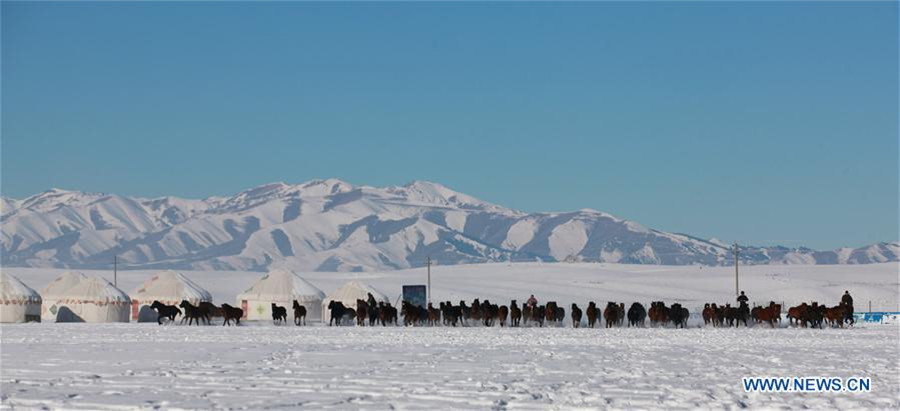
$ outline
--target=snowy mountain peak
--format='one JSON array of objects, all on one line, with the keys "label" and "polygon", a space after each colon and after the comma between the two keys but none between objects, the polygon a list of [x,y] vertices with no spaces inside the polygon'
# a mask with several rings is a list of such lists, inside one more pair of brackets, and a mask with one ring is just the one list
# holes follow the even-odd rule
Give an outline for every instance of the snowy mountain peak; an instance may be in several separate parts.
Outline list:
[{"label": "snowy mountain peak", "polygon": [[[586,261],[627,263],[731,265],[731,249],[721,242],[649,229],[637,223],[591,209],[553,213],[524,213],[480,200],[437,183],[422,181],[387,187],[358,186],[333,178],[291,185],[283,182],[265,184],[228,196],[198,200],[169,197],[146,199],[54,189],[21,200],[2,198],[2,264],[6,266],[50,266],[80,268],[107,268],[114,255],[124,267],[220,270],[226,269],[257,270],[280,267],[298,270],[347,271],[383,270],[421,266],[428,257],[442,264],[512,261]],[[850,264],[897,261],[900,247],[897,243],[880,243],[861,248],[826,251],[781,247],[742,247],[740,257],[747,264],[782,263]]]},{"label": "snowy mountain peak", "polygon": [[314,180],[300,184],[301,189],[304,195],[317,196],[322,196],[350,192],[357,188],[353,185],[337,178],[329,178],[322,180]]}]

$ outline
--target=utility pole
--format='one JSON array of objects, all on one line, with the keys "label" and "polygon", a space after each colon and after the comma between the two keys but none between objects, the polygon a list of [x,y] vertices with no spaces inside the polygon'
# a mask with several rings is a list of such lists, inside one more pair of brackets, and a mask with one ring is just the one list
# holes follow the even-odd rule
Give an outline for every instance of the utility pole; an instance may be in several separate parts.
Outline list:
[{"label": "utility pole", "polygon": [[734,244],[734,253],[735,275],[735,295],[738,296],[739,294],[739,283],[738,260],[738,246],[736,242]]},{"label": "utility pole", "polygon": [[431,301],[431,273],[430,275],[431,260],[430,255],[427,259],[427,301],[430,305]]},{"label": "utility pole", "polygon": [[114,255],[114,286],[118,287],[117,286],[117,255]]}]

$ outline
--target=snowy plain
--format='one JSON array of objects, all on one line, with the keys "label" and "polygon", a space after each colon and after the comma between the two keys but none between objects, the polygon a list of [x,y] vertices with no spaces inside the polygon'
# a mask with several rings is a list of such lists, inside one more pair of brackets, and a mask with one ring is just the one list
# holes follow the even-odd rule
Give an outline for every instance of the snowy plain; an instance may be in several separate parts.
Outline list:
[{"label": "snowy plain", "polygon": [[[610,408],[614,409],[779,408],[845,409],[852,408],[900,409],[900,326],[862,324],[846,329],[754,328],[720,329],[700,327],[696,315],[689,328],[594,329],[563,327],[525,328],[374,327],[274,326],[266,322],[249,323],[242,327],[157,325],[152,323],[104,324],[21,324],[0,326],[0,408],[126,409],[135,408],[193,409],[260,409],[297,407],[347,409],[535,409]],[[653,300],[679,301],[694,310],[707,301],[733,302],[733,269],[722,267],[515,263],[432,267],[434,300],[488,298],[497,303],[524,299],[533,292],[542,301],[555,300],[568,309],[573,301],[583,308],[588,300],[648,303]],[[834,305],[845,288],[851,290],[859,306],[872,299],[875,310],[896,311],[899,297],[897,263],[850,266],[741,266],[741,285],[755,302],[783,301],[787,304],[812,300]],[[745,393],[740,378],[756,376],[859,376],[872,378],[871,393]],[[380,273],[301,273],[304,277],[327,293],[353,278],[367,282],[394,299],[403,284],[425,284],[424,268]],[[212,292],[216,303],[229,302],[262,275],[256,272],[184,272],[187,276]],[[3,268],[38,290],[64,270]],[[119,271],[119,286],[128,293],[154,271]]]}]

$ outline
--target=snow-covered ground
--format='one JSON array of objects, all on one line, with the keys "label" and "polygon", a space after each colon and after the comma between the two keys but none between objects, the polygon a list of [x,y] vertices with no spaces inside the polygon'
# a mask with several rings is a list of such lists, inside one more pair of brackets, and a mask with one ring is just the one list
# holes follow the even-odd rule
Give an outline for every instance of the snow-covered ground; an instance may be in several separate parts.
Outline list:
[{"label": "snow-covered ground", "polygon": [[[110,408],[290,408],[301,404],[314,408],[423,408],[446,409],[517,408],[776,408],[900,408],[900,327],[896,324],[820,330],[788,328],[713,329],[700,327],[696,316],[688,329],[483,328],[325,327],[277,327],[265,322],[238,327],[158,326],[152,323],[106,324],[21,324],[0,326],[0,407],[105,409]],[[433,267],[432,284],[435,300],[486,298],[498,303],[535,294],[542,301],[555,300],[567,308],[574,301],[584,308],[587,302],[665,300],[697,309],[706,301],[733,302],[734,270],[726,267],[683,267],[603,264],[530,263]],[[849,266],[742,266],[741,283],[754,302],[782,301],[788,304],[812,300],[835,305],[845,289],[851,290],[861,310],[872,300],[874,310],[896,311],[899,297],[897,263]],[[767,394],[743,392],[742,376],[871,377],[871,393]],[[301,273],[306,279],[328,293],[352,278],[365,281],[395,299],[402,284],[426,284],[424,268],[380,273]],[[230,302],[262,274],[254,272],[188,272],[183,273],[212,293],[216,303]],[[64,270],[3,268],[38,290]],[[127,293],[151,276],[154,271],[122,271],[117,279]]]},{"label": "snow-covered ground", "polygon": [[[349,409],[454,409],[641,408],[645,409],[710,408],[862,408],[897,409],[900,405],[898,326],[874,325],[843,329],[726,329],[694,328],[684,329],[458,328],[283,326],[210,327],[160,326],[153,324],[45,324],[2,325],[2,407],[92,409],[131,407],[254,409],[306,407]],[[858,376],[872,378],[871,393],[745,393],[740,378],[751,376]]]}]

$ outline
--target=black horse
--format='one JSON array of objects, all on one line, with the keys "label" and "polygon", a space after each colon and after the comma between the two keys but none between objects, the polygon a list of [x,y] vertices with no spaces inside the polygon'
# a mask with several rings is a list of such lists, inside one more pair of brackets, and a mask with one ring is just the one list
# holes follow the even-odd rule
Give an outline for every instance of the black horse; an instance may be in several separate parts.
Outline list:
[{"label": "black horse", "polygon": [[305,318],[307,312],[304,306],[299,304],[297,300],[293,300],[294,322],[298,327],[301,323],[306,326]]},{"label": "black horse", "polygon": [[223,303],[221,307],[222,314],[224,318],[223,326],[230,324],[231,320],[235,320],[235,325],[240,325],[240,320],[243,316],[243,310],[239,308],[233,307],[228,304]]},{"label": "black horse", "polygon": [[627,316],[629,322],[629,326],[643,326],[646,316],[646,311],[643,305],[635,301],[631,306],[628,311]]},{"label": "black horse", "polygon": [[749,307],[745,301],[741,301],[739,306],[735,312],[734,320],[735,322],[735,327],[738,327],[742,321],[745,327],[749,327],[748,322],[750,318],[750,311]]},{"label": "black horse", "polygon": [[687,317],[684,312],[688,311],[682,307],[679,303],[673,303],[669,309],[669,320],[672,321],[675,328],[679,327],[684,328],[687,321]]},{"label": "black horse", "polygon": [[338,326],[342,325],[343,317],[350,311],[339,301],[335,301],[331,300],[328,305],[328,309],[330,310],[330,317],[329,326],[334,325]]},{"label": "black horse", "polygon": [[582,318],[582,310],[576,305],[578,304],[573,303],[571,307],[572,309],[571,316],[572,318],[573,328],[579,328]]},{"label": "black horse", "polygon": [[198,307],[193,305],[185,299],[178,306],[184,309],[184,316],[182,320],[182,324],[187,318],[188,322],[188,325],[190,325],[196,321],[196,325],[201,325],[201,320],[205,318],[202,310]]},{"label": "black horse", "polygon": [[279,306],[274,303],[271,303],[271,307],[273,322],[276,324],[281,324],[286,323],[287,319],[287,311],[285,307]]},{"label": "black horse", "polygon": [[162,325],[162,319],[167,318],[174,323],[175,317],[182,314],[181,310],[177,307],[173,305],[165,305],[155,299],[149,308],[156,310],[158,314],[158,324]]}]

